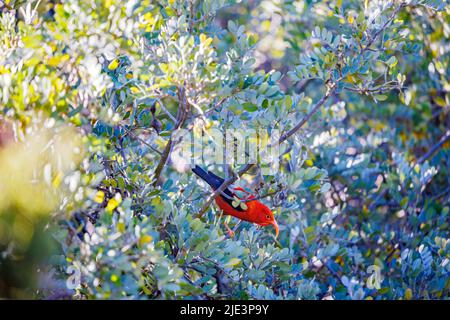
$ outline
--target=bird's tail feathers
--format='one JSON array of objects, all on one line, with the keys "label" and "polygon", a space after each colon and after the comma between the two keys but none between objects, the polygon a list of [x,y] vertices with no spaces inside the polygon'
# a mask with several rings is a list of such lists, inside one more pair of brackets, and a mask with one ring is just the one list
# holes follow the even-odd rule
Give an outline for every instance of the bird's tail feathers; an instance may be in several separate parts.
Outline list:
[{"label": "bird's tail feathers", "polygon": [[209,176],[209,174],[203,169],[200,166],[196,165],[195,166],[192,170],[193,172],[202,179],[206,181],[208,180]]},{"label": "bird's tail feathers", "polygon": [[205,171],[204,169],[197,165],[196,164],[194,168],[192,168],[192,171],[203,180],[209,184],[213,189],[217,189],[220,186],[221,182],[216,179],[215,176],[212,175]]}]

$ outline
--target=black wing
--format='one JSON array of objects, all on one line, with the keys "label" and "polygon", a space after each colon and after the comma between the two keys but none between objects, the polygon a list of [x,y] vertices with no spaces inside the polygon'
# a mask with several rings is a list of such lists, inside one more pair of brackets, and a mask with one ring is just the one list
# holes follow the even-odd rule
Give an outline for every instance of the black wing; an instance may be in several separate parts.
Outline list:
[{"label": "black wing", "polygon": [[[194,173],[206,182],[215,190],[219,188],[225,180],[221,177],[218,176],[210,171],[207,172],[203,169],[197,165],[191,169]],[[236,210],[239,211],[245,211],[239,206],[235,209],[232,204],[234,195],[233,194],[229,188],[227,188],[222,192],[227,196],[221,195],[220,196],[220,197]]]}]

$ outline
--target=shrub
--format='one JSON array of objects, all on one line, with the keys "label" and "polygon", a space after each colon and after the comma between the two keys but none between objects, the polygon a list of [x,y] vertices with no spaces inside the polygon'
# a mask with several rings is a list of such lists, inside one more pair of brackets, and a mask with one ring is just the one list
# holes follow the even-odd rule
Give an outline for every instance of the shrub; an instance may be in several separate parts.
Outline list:
[{"label": "shrub", "polygon": [[[247,299],[448,299],[449,281],[449,116],[449,6],[440,1],[275,1],[247,2],[216,0],[165,1],[63,0],[59,1],[5,1],[0,13],[0,164],[0,240],[0,296],[5,297],[62,298]],[[273,211],[282,231],[276,240],[271,230],[243,222],[231,239],[222,226],[224,219],[233,225],[238,221],[224,217],[212,203],[212,192],[189,171],[189,163],[179,153],[187,132],[195,138],[190,159],[224,176],[227,181],[253,190]],[[215,149],[201,153],[201,147],[214,145],[213,134],[228,130],[258,131],[261,147],[280,142],[280,158],[241,165],[231,161],[225,167],[209,161]]]}]

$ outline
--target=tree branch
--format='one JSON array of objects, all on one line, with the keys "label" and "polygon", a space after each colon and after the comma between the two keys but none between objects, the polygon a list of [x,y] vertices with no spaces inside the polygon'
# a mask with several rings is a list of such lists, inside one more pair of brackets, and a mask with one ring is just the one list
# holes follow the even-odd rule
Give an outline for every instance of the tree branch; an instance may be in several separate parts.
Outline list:
[{"label": "tree branch", "polygon": [[244,199],[240,201],[245,203],[248,202],[262,199],[278,194],[283,189],[279,188],[275,191],[271,192],[269,192],[263,195],[259,195],[253,198],[249,199]]},{"label": "tree branch", "polygon": [[326,93],[316,104],[306,116],[295,126],[290,130],[281,136],[278,142],[278,145],[282,143],[297,132],[300,128],[304,126],[310,119],[320,108],[334,92],[335,90],[336,84],[332,84],[332,86],[328,89]]},{"label": "tree branch", "polygon": [[428,152],[426,152],[423,156],[419,158],[417,162],[420,164],[421,164],[427,160],[428,159],[441,148],[444,144],[444,143],[450,139],[450,130],[448,130],[439,140],[435,145],[430,148]]},{"label": "tree branch", "polygon": [[157,166],[154,173],[154,178],[153,187],[157,187],[159,178],[166,164],[172,150],[173,144],[173,132],[177,130],[183,126],[186,120],[189,106],[187,102],[185,91],[184,87],[178,87],[178,98],[179,104],[176,122],[176,124],[170,135],[169,141],[167,143],[162,154],[160,161]]},{"label": "tree branch", "polygon": [[161,99],[160,98],[156,98],[157,102],[158,102],[160,107],[172,121],[173,121],[176,125],[177,121],[175,118],[168,110],[164,105]]},{"label": "tree branch", "polygon": [[402,2],[393,12],[386,22],[384,24],[374,35],[369,41],[365,47],[361,49],[361,54],[362,54],[370,48],[370,47],[375,41],[378,37],[389,25],[394,19],[398,13],[402,8],[406,6],[406,2]]},{"label": "tree branch", "polygon": [[437,195],[432,198],[432,200],[438,200],[442,198],[448,194],[449,192],[450,194],[450,187],[449,185],[446,189]]},{"label": "tree branch", "polygon": [[133,131],[126,129],[128,128],[123,127],[126,132],[126,134],[130,135],[133,138],[137,140],[151,149],[155,152],[162,156],[162,152],[161,152],[154,147],[149,143],[141,138],[137,135],[132,132]]}]

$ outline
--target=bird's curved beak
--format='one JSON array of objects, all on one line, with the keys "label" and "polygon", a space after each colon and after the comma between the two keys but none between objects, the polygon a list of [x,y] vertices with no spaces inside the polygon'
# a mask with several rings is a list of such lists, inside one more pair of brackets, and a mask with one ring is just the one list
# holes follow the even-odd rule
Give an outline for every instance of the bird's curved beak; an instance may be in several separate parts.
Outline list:
[{"label": "bird's curved beak", "polygon": [[276,221],[274,220],[270,223],[275,229],[276,234],[276,238],[278,237],[279,233],[279,227]]}]

